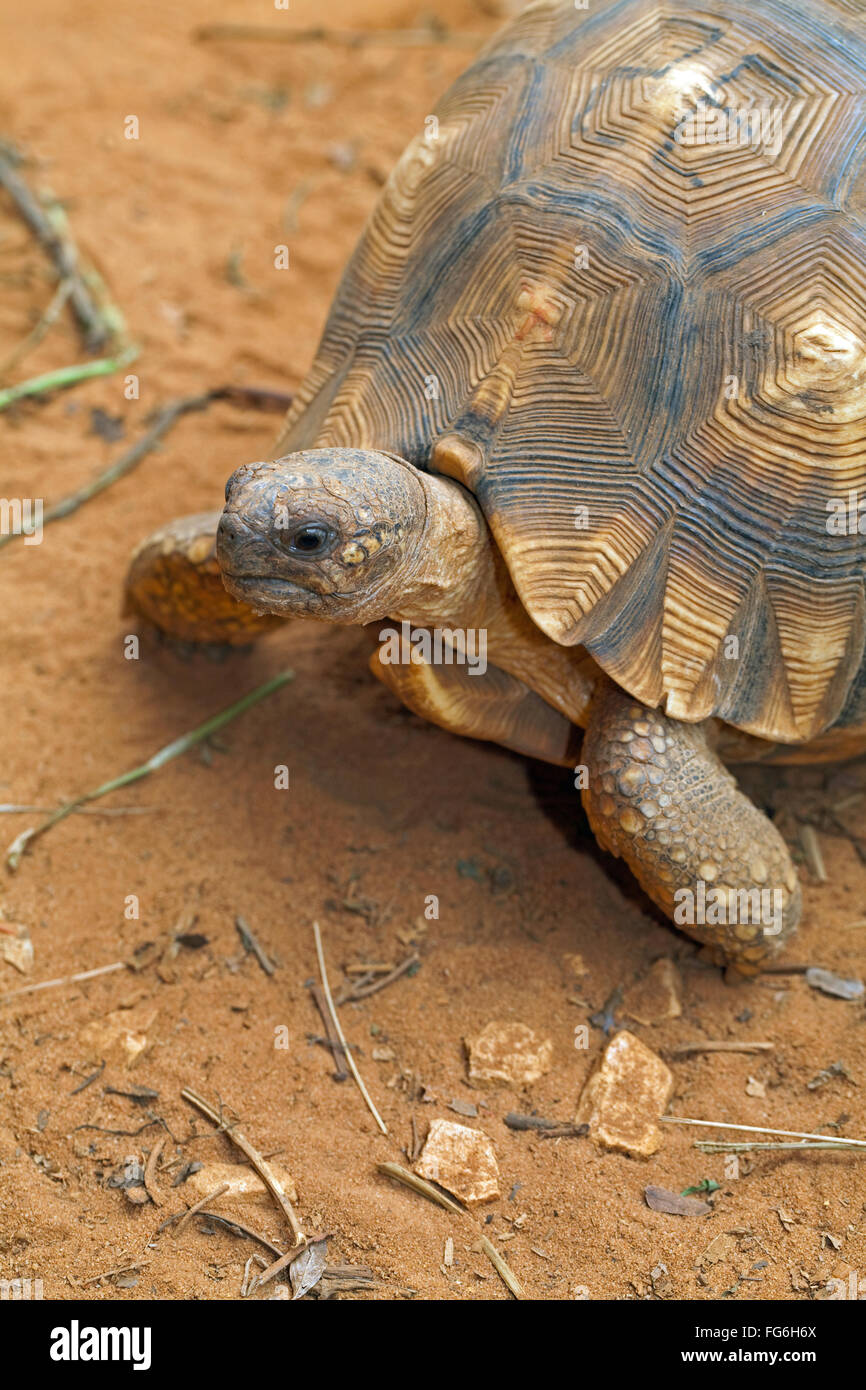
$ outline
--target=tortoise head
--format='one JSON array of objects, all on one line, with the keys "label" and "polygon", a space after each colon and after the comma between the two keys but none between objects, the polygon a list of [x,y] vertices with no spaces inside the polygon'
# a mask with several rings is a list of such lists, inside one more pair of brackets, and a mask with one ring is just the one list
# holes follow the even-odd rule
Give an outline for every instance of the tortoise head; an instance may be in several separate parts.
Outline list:
[{"label": "tortoise head", "polygon": [[226,589],[258,611],[349,624],[361,624],[383,619],[417,564],[426,523],[425,491],[415,468],[395,456],[355,449],[316,449],[238,468],[226,485],[226,504],[217,533],[217,556]]}]

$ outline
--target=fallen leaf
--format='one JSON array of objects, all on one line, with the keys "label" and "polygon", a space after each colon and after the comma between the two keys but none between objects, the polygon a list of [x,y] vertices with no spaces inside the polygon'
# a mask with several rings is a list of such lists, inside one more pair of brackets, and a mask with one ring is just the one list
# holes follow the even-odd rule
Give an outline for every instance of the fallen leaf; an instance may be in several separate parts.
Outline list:
[{"label": "fallen leaf", "polygon": [[653,1185],[648,1185],[644,1191],[645,1200],[650,1209],[668,1214],[673,1214],[685,1216],[701,1216],[710,1213],[713,1209],[710,1204],[697,1198],[681,1195],[675,1192]]},{"label": "fallen leaf", "polygon": [[312,1244],[289,1266],[289,1270],[293,1293],[293,1301],[300,1299],[312,1289],[321,1279],[325,1269],[327,1252],[327,1241],[321,1240]]},{"label": "fallen leaf", "polygon": [[805,979],[811,987],[831,996],[845,1000],[852,1001],[861,999],[866,991],[863,981],[856,978],[845,978],[825,969],[817,967],[810,967],[805,974]]}]

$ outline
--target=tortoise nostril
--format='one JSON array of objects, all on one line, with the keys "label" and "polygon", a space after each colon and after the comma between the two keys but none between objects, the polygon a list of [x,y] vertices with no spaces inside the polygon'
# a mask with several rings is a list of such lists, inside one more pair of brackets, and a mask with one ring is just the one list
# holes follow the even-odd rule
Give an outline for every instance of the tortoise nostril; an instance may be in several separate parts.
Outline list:
[{"label": "tortoise nostril", "polygon": [[233,515],[229,513],[223,513],[219,523],[218,532],[221,539],[231,541],[237,540],[242,534],[243,528],[239,520]]}]

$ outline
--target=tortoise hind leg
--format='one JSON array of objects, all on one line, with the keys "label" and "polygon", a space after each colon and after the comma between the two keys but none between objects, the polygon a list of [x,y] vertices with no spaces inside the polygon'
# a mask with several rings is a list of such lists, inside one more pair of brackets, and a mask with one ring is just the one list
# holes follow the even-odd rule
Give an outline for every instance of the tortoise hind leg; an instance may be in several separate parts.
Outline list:
[{"label": "tortoise hind leg", "polygon": [[490,664],[483,673],[470,674],[466,667],[418,662],[394,664],[384,662],[378,649],[370,658],[370,670],[413,712],[453,733],[499,744],[515,752],[547,762],[568,766],[575,765],[580,745],[581,732],[564,716],[550,706],[518,679]]},{"label": "tortoise hind leg", "polygon": [[742,975],[756,974],[780,949],[795,928],[801,911],[801,891],[787,847],[773,824],[741,791],[708,744],[704,726],[684,724],[647,709],[605,680],[594,697],[581,757],[588,770],[588,786],[582,795],[590,824],[601,846],[625,860],[649,896],[685,931],[713,949],[714,957]]},{"label": "tortoise hind leg", "polygon": [[131,559],[125,586],[124,615],[135,615],[154,627],[170,643],[181,649],[202,647],[214,650],[248,645],[265,633],[283,625],[286,619],[255,613],[251,607],[231,597],[223,586],[215,553],[216,532],[222,511],[182,517],[159,529],[139,545]]}]

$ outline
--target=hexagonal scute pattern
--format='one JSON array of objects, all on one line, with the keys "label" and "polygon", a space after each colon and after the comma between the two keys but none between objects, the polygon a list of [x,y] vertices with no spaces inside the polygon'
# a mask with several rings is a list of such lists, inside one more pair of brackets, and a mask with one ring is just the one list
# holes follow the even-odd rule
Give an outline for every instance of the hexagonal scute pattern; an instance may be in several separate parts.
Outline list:
[{"label": "hexagonal scute pattern", "polygon": [[706,0],[593,0],[584,12],[568,0],[543,0],[523,13],[457,82],[398,162],[344,277],[313,366],[288,420],[278,450],[329,446],[383,449],[430,468],[442,437],[463,436],[484,462],[465,482],[476,492],[528,612],[554,641],[582,645],[634,696],[686,721],[717,715],[761,737],[801,742],[832,726],[866,722],[866,597],[866,0]]}]

